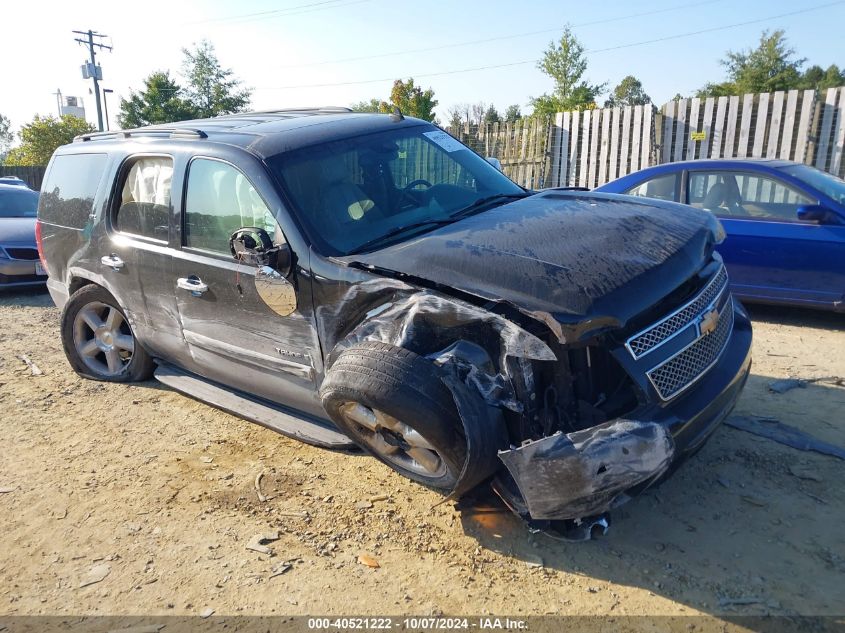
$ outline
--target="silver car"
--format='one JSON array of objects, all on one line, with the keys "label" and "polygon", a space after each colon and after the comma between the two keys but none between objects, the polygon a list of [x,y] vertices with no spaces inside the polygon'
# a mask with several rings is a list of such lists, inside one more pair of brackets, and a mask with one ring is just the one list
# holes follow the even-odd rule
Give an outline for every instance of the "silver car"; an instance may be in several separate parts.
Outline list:
[{"label": "silver car", "polygon": [[40,261],[36,244],[35,224],[39,194],[22,184],[0,182],[0,288],[45,284],[47,279],[47,273]]}]

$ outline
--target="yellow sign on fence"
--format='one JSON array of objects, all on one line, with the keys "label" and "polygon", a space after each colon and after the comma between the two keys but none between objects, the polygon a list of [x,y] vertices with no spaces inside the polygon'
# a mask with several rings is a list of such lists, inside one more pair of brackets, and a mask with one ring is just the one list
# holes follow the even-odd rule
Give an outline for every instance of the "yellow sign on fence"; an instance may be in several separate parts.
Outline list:
[{"label": "yellow sign on fence", "polygon": [[691,140],[701,142],[699,141],[704,141],[706,137],[706,132],[702,131],[693,131],[695,132],[691,132],[690,137]]}]

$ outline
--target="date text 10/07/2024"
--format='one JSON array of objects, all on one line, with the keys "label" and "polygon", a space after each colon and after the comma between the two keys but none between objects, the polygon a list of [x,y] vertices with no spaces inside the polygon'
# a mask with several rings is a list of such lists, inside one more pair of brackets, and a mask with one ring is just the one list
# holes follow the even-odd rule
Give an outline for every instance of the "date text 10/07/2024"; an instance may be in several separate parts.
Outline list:
[{"label": "date text 10/07/2024", "polygon": [[439,630],[492,630],[515,631],[527,629],[527,621],[505,617],[452,618],[446,617],[405,617],[401,618],[383,617],[341,617],[337,618],[308,618],[308,630],[334,630],[338,631],[353,630],[389,630],[393,629],[434,631]]}]

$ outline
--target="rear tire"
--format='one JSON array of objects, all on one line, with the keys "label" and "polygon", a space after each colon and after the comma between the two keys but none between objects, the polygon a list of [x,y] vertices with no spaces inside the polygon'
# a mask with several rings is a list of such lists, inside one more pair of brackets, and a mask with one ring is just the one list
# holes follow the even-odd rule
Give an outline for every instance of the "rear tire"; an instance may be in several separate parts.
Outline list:
[{"label": "rear tire", "polygon": [[466,457],[467,449],[461,423],[450,391],[437,375],[431,361],[405,349],[378,342],[364,342],[342,352],[327,374],[320,391],[323,405],[334,422],[365,450],[401,474],[417,482],[442,491],[451,491],[457,482]]},{"label": "rear tire", "polygon": [[102,287],[92,284],[83,287],[71,295],[63,309],[61,317],[61,333],[64,350],[71,366],[79,375],[91,379],[109,382],[133,382],[146,380],[151,377],[155,368],[154,361],[136,339],[123,312],[111,294]]}]

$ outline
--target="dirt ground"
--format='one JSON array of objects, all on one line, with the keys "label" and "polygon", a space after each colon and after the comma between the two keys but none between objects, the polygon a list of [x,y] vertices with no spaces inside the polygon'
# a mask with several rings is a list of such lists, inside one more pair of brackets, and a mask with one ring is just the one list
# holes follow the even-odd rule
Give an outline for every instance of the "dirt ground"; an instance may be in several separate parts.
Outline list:
[{"label": "dirt ground", "polygon": [[[371,458],[311,448],[189,399],[153,382],[132,386],[95,383],[77,378],[65,360],[58,335],[58,311],[43,292],[6,292],[0,302],[0,614],[199,614],[211,609],[217,614],[669,614],[842,614],[845,595],[845,497],[842,460],[795,449],[725,426],[672,479],[616,512],[607,537],[575,545],[532,534],[502,507],[484,500],[462,511],[437,495],[406,480]],[[841,315],[755,307],[754,368],[736,413],[775,417],[831,443],[845,447],[845,388],[822,381],[782,394],[770,393],[767,384],[776,378],[845,376],[845,318]],[[246,549],[254,535],[279,532],[270,556]],[[18,356],[25,353],[44,373],[35,377]],[[261,471],[265,501],[259,501],[254,482]],[[362,552],[378,562],[378,569],[358,562]]]}]

